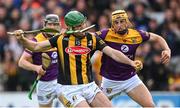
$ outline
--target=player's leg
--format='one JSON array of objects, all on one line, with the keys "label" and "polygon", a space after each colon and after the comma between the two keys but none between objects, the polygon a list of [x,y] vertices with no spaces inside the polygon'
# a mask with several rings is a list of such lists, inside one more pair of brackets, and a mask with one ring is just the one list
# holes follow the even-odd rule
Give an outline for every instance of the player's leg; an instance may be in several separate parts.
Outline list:
[{"label": "player's leg", "polygon": [[53,99],[55,99],[56,95],[56,88],[55,88],[57,84],[57,80],[52,80],[54,81],[47,81],[49,82],[45,81],[40,81],[38,82],[36,90],[37,90],[37,98],[39,103],[39,107],[44,107],[42,108],[47,107],[52,107]]},{"label": "player's leg", "polygon": [[87,85],[87,86],[83,88],[83,95],[84,97],[87,101],[92,107],[112,107],[112,105],[110,101],[103,93],[95,83],[96,82],[93,82]]},{"label": "player's leg", "polygon": [[52,102],[48,103],[50,104],[45,104],[43,105],[39,104],[39,108],[50,108],[52,106]]},{"label": "player's leg", "polygon": [[125,88],[125,83],[124,82],[126,81],[116,81],[108,79],[104,77],[102,78],[101,89],[103,92],[110,100],[114,97],[121,94],[121,93]]},{"label": "player's leg", "polygon": [[102,92],[98,92],[93,100],[90,104],[92,107],[112,107],[112,103],[111,102],[107,97],[108,96],[105,96]]},{"label": "player's leg", "polygon": [[83,96],[83,94],[82,89],[83,89],[85,85],[81,84],[83,85],[62,85],[58,84],[56,88],[56,91],[58,95],[58,98],[65,107],[89,107],[89,105],[86,100]]},{"label": "player's leg", "polygon": [[151,95],[148,89],[147,88],[139,78],[137,75],[133,76],[132,78],[128,79],[128,82],[126,83],[126,87],[125,91],[128,95],[130,97],[139,104],[144,107],[153,107],[155,106]]},{"label": "player's leg", "polygon": [[143,83],[139,85],[127,93],[128,95],[129,96],[135,101],[139,104],[144,107],[155,107],[152,97],[149,91],[146,86],[143,84]]},{"label": "player's leg", "polygon": [[84,100],[85,101],[82,101],[75,106],[76,107],[86,107],[86,108],[90,107],[88,103]]}]

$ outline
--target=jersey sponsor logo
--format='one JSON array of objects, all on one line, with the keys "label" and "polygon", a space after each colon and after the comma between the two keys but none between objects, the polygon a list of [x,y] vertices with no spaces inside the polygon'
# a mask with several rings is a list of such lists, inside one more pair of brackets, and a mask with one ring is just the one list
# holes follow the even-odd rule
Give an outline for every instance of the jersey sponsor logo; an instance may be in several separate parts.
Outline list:
[{"label": "jersey sponsor logo", "polygon": [[55,59],[56,59],[58,55],[57,56],[57,52],[53,52],[51,55],[52,58]]},{"label": "jersey sponsor logo", "polygon": [[129,51],[129,47],[126,45],[122,45],[121,47],[121,51],[125,53]]},{"label": "jersey sponsor logo", "polygon": [[54,61],[53,59],[51,63],[53,64],[58,62],[58,60],[56,58]]},{"label": "jersey sponsor logo", "polygon": [[134,56],[130,54],[125,56],[129,57],[127,58],[133,59],[134,57]]},{"label": "jersey sponsor logo", "polygon": [[76,55],[88,54],[88,53],[92,50],[86,47],[78,46],[74,46],[76,47],[67,47],[65,50],[66,53]]}]

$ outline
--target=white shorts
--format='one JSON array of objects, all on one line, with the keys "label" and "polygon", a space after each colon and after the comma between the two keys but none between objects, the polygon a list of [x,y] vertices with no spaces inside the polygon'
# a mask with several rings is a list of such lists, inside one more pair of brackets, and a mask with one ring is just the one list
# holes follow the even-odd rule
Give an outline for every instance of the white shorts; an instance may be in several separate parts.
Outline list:
[{"label": "white shorts", "polygon": [[58,87],[57,88],[58,98],[59,96],[61,101],[64,105],[65,106],[70,107],[74,107],[81,102],[85,100],[90,104],[93,100],[98,92],[102,92],[99,88],[95,83],[96,82],[92,82],[88,84],[74,85],[63,85],[63,87],[62,88]]},{"label": "white shorts", "polygon": [[50,81],[38,81],[38,83],[36,89],[37,93],[37,97],[39,104],[44,105],[48,104],[52,101],[57,97],[56,91],[56,87],[58,83],[57,84],[57,80],[54,80]]},{"label": "white shorts", "polygon": [[127,80],[123,81],[118,81],[110,80],[106,78],[103,77],[102,80],[101,86],[103,93],[111,99],[112,97],[121,93],[122,92],[128,93],[129,92],[136,87],[141,84],[142,84],[142,82],[136,74],[135,76],[134,76],[131,78]]}]

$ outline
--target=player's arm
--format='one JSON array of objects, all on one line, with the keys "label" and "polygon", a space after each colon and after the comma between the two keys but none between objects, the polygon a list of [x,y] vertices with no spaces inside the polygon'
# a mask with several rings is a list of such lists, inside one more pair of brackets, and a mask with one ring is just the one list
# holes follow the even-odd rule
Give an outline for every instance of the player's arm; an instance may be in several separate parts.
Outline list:
[{"label": "player's arm", "polygon": [[121,52],[108,46],[104,47],[102,51],[107,55],[109,56],[116,61],[122,63],[130,65],[134,67],[136,67],[136,63],[130,59]]},{"label": "player's arm", "polygon": [[159,43],[161,47],[163,50],[161,54],[161,60],[163,64],[165,64],[169,63],[171,55],[171,51],[168,45],[164,39],[160,36],[156,34],[150,32],[149,34],[150,38],[149,41],[151,41]]},{"label": "player's arm", "polygon": [[142,65],[141,61],[135,60],[137,61],[133,61],[126,56],[121,52],[106,45],[104,41],[98,37],[96,37],[97,39],[97,49],[101,50],[102,52],[109,56],[116,61],[122,63],[130,65],[133,67],[137,70],[141,70],[143,66]]},{"label": "player's arm", "polygon": [[18,66],[22,68],[30,71],[34,71],[41,75],[45,74],[44,73],[44,70],[43,70],[41,65],[36,65],[32,63],[32,55],[24,51],[21,57],[20,58],[19,63],[18,61]]},{"label": "player's arm", "polygon": [[16,30],[15,33],[16,38],[21,42],[24,47],[34,52],[41,52],[45,50],[47,50],[51,48],[51,45],[49,41],[48,40],[40,42],[35,42],[24,37],[23,31],[21,30]]}]

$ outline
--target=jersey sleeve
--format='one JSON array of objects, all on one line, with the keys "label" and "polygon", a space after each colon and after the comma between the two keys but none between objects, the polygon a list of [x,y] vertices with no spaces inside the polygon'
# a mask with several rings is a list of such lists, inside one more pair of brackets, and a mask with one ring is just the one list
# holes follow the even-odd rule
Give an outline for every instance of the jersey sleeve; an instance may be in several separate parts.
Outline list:
[{"label": "jersey sleeve", "polygon": [[151,38],[150,37],[149,33],[142,30],[138,30],[142,38],[143,42],[147,41]]},{"label": "jersey sleeve", "polygon": [[107,45],[100,37],[96,36],[96,50],[102,50],[103,48],[107,46]]},{"label": "jersey sleeve", "polygon": [[95,35],[100,37],[100,38],[104,40],[108,31],[110,30],[108,29],[103,29],[103,30],[95,32]]},{"label": "jersey sleeve", "polygon": [[52,47],[57,47],[57,40],[59,36],[55,36],[51,38],[50,37],[49,41]]}]

